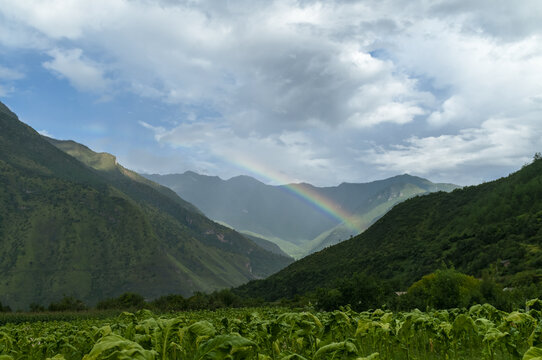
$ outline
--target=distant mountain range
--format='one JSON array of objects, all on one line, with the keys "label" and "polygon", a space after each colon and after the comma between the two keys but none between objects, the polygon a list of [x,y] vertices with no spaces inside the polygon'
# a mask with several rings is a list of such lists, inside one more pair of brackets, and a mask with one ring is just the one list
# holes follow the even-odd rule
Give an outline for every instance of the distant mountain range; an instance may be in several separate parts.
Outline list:
[{"label": "distant mountain range", "polygon": [[413,198],[398,204],[362,234],[339,244],[306,257],[264,280],[251,282],[237,289],[238,293],[247,296],[264,298],[271,301],[311,292],[319,288],[331,288],[357,273],[363,273],[392,284],[397,290],[404,289],[422,277],[444,266],[453,267],[462,272],[479,277],[485,272],[508,286],[528,286],[542,281],[542,159],[538,155],[533,162],[510,176],[491,182],[455,190],[450,193],[441,192]]},{"label": "distant mountain range", "polygon": [[[239,285],[249,280],[268,276],[291,263],[292,259],[264,249],[248,238],[207,218],[194,206],[181,198],[172,191],[120,166],[113,155],[102,153],[96,153],[84,146],[71,141],[59,141],[43,137],[19,120],[4,104],[0,103],[0,301],[14,308],[25,308],[32,303],[46,305],[66,295],[74,296],[90,304],[129,291],[151,298],[170,293],[189,295],[196,291],[206,291]],[[257,240],[272,250],[275,245]]]},{"label": "distant mountain range", "polygon": [[182,174],[162,175],[142,175],[147,178],[172,189],[180,196],[197,206],[204,214],[215,220],[246,234],[272,241],[281,247],[287,253],[297,258],[338,243],[362,232],[398,203],[414,196],[439,191],[450,191],[458,187],[452,184],[436,184],[422,178],[408,175],[402,175],[383,180],[366,183],[345,183],[332,187],[318,187],[308,184],[292,184],[280,186],[267,185],[249,176],[239,176],[226,180],[213,176],[202,175],[189,171]]}]

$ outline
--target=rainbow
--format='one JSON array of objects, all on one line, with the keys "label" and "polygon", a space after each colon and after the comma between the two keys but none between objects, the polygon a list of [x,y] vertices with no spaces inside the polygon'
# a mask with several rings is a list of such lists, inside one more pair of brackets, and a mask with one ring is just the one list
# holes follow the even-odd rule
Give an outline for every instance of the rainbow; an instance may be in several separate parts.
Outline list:
[{"label": "rainbow", "polygon": [[284,175],[272,169],[266,167],[262,164],[245,157],[236,156],[234,161],[231,156],[227,161],[244,172],[259,178],[265,182],[281,185],[282,188],[310,204],[319,210],[343,223],[358,234],[362,230],[352,221],[353,216],[346,211],[339,205],[315,191],[310,187],[301,183],[295,183]]}]

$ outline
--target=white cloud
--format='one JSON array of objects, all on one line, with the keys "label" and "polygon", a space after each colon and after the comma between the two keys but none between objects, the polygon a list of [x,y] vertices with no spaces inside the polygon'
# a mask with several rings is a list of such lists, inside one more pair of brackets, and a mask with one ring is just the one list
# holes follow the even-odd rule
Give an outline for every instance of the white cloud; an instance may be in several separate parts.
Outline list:
[{"label": "white cloud", "polygon": [[[372,118],[365,123],[371,125],[383,110],[396,106],[412,108],[395,94],[383,94],[379,106],[351,100],[363,97],[363,90],[372,85],[376,88],[388,87],[390,83],[403,81],[395,78],[393,64],[371,57],[365,42],[336,36],[342,27],[335,17],[353,21],[355,16],[340,6],[324,5],[319,3],[302,5],[287,1],[254,6],[247,10],[233,6],[221,12],[204,3],[197,5],[193,3],[163,4],[140,1],[128,2],[119,0],[91,2],[47,0],[12,4],[4,12],[28,25],[53,41],[64,38],[76,41],[78,46],[91,46],[105,52],[120,84],[130,84],[129,88],[144,96],[158,97],[170,103],[208,102],[235,124],[240,115],[247,112],[254,114],[253,123],[261,132],[276,132],[295,129],[315,121],[338,124],[346,122],[353,115]],[[88,57],[82,58],[82,47],[71,50],[54,49],[48,52],[55,59],[44,64],[66,77],[79,90],[102,90],[105,86],[103,68]],[[402,97],[416,96],[416,85],[404,90]],[[367,7],[352,6],[353,13],[367,11]]]},{"label": "white cloud", "polygon": [[462,117],[467,117],[467,112],[468,110],[464,100],[458,95],[454,95],[444,101],[441,107],[441,110],[438,110],[431,113],[427,120],[431,125],[437,126],[441,126],[446,125]]},{"label": "white cloud", "polygon": [[[542,89],[542,17],[540,1],[524,1],[520,4],[504,0],[401,1],[397,0],[328,2],[287,0],[226,2],[206,1],[82,0],[0,1],[0,45],[33,47],[53,58],[42,65],[69,81],[77,90],[98,93],[134,93],[144,99],[158,100],[191,111],[190,119],[180,119],[175,127],[155,118],[139,124],[148,128],[157,142],[190,150],[182,155],[193,157],[198,164],[210,164],[227,154],[234,158],[246,153],[295,177],[318,181],[364,178],[402,170],[430,175],[441,170],[453,178],[454,172],[472,173],[476,160],[503,166],[530,156],[540,144],[529,134],[540,134],[541,99]],[[360,154],[375,156],[370,162]],[[515,138],[514,150],[508,138]],[[1,35],[4,29],[14,36]]]},{"label": "white cloud", "polygon": [[[315,180],[324,169],[329,170],[327,175],[316,181],[316,183],[325,184],[332,182],[344,181],[345,173],[341,171],[342,164],[330,160],[326,148],[314,142],[314,135],[306,131],[286,131],[281,133],[262,136],[255,135],[244,138],[236,135],[230,128],[226,127],[215,121],[184,123],[176,127],[169,129],[154,126],[141,122],[141,126],[152,130],[155,139],[162,144],[171,146],[178,149],[190,150],[194,163],[196,167],[212,174],[219,174],[224,177],[228,177],[252,171],[251,175],[262,176],[264,181],[285,182],[295,182],[306,181],[311,178]],[[321,137],[326,131],[320,131]]]},{"label": "white cloud", "polygon": [[537,36],[519,39],[514,42],[500,42],[494,39],[470,33],[464,33],[447,24],[437,23],[433,20],[419,23],[412,28],[410,33],[401,35],[398,42],[397,61],[411,72],[427,78],[435,88],[450,93],[448,97],[443,98],[440,106],[434,109],[427,121],[432,125],[443,125],[452,123],[461,127],[482,123],[489,118],[497,116],[512,116],[529,112],[531,105],[525,100],[542,92],[542,73],[538,70],[542,61],[542,37]]},{"label": "white cloud", "polygon": [[47,52],[53,59],[42,64],[45,68],[54,72],[62,77],[67,78],[72,85],[79,90],[94,92],[103,92],[107,90],[110,82],[105,78],[104,71],[100,65],[92,61],[82,57],[83,53],[81,49],[75,49],[67,50],[55,49]]},{"label": "white cloud", "polygon": [[420,138],[414,137],[407,139],[404,145],[395,145],[388,149],[369,150],[366,158],[368,162],[378,165],[381,169],[398,172],[414,172],[418,174],[429,174],[433,172],[443,172],[452,173],[462,167],[471,167],[475,168],[480,165],[486,166],[490,165],[518,167],[522,164],[534,153],[533,149],[539,149],[542,145],[542,128],[537,124],[538,120],[530,119],[507,119],[490,119],[483,122],[480,127],[463,129],[457,134],[452,135],[448,134]]},{"label": "white cloud", "polygon": [[94,0],[90,1],[68,0],[39,0],[19,1],[1,0],[0,5],[2,8],[2,12],[7,18],[20,20],[46,36],[53,39],[77,39],[83,37],[87,31],[94,31],[102,27],[102,18],[108,19],[112,16],[118,16],[123,11],[127,9],[127,2],[122,0]]},{"label": "white cloud", "polygon": [[46,130],[44,128],[43,130],[39,130],[38,132],[39,134],[50,138],[54,138],[54,136]]},{"label": "white cloud", "polygon": [[418,106],[401,103],[393,103],[388,103],[377,108],[371,114],[362,114],[356,113],[348,120],[355,126],[364,127],[368,127],[383,123],[389,122],[387,123],[403,124],[411,122],[415,116],[424,114],[424,110]]},{"label": "white cloud", "polygon": [[542,2],[535,0],[523,0],[519,2],[515,2],[506,0],[480,0],[476,1],[464,0],[438,0],[430,2],[429,13],[448,21],[461,21],[462,31],[475,33],[498,38],[507,41],[514,41],[535,34],[539,34],[542,30],[542,24],[540,20],[540,14],[542,14]]}]

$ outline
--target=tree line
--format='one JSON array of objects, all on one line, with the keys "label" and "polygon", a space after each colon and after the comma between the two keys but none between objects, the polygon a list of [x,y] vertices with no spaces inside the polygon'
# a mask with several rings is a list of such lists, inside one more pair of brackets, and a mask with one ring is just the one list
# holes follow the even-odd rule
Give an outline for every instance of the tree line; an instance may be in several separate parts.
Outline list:
[{"label": "tree line", "polygon": [[[529,299],[542,298],[542,276],[536,272],[519,274],[516,287],[504,287],[489,273],[484,273],[483,277],[478,279],[460,272],[452,268],[442,268],[424,277],[410,286],[406,292],[397,291],[393,282],[380,281],[374,277],[361,273],[339,280],[332,288],[319,288],[315,291],[305,294],[270,302],[257,298],[244,297],[237,294],[235,289],[225,289],[211,293],[196,292],[190,298],[175,294],[166,295],[149,301],[139,294],[127,292],[117,297],[102,300],[94,307],[89,307],[80,300],[72,296],[65,296],[47,307],[34,303],[30,305],[30,312],[73,312],[91,310],[137,310],[146,308],[158,312],[168,312],[264,306],[312,307],[318,310],[331,311],[347,305],[356,311],[364,311],[379,308],[386,308],[396,311],[408,311],[416,308],[422,310],[460,308],[467,308],[476,304],[488,303],[501,310],[508,311],[520,307]],[[11,308],[0,303],[1,312],[10,312]]]}]

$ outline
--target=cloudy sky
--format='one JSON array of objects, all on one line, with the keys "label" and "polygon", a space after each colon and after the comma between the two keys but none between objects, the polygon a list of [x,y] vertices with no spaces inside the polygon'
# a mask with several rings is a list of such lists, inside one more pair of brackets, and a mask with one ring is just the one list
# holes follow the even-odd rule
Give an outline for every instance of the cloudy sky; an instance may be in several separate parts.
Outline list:
[{"label": "cloudy sky", "polygon": [[0,98],[26,122],[41,132],[62,139],[74,139],[98,151],[112,152],[128,168],[149,173],[171,173],[192,170],[225,178],[241,174],[253,175],[266,182],[305,181],[318,185],[335,185],[341,182],[364,182],[407,172],[436,181],[474,184],[504,176],[528,163],[535,152],[542,151],[542,2],[538,0],[382,0],[338,1],[180,0],[0,0]]}]

